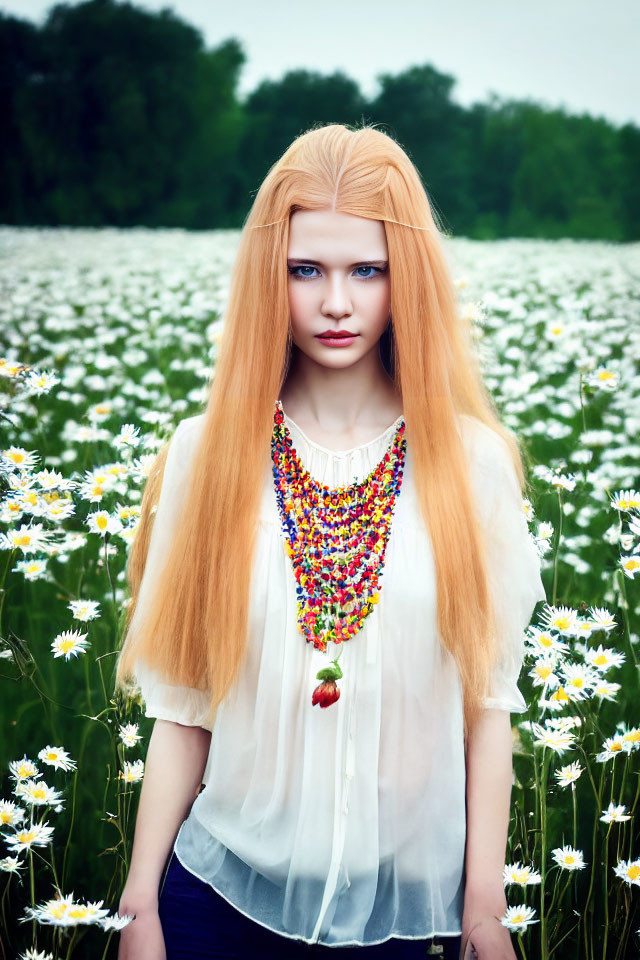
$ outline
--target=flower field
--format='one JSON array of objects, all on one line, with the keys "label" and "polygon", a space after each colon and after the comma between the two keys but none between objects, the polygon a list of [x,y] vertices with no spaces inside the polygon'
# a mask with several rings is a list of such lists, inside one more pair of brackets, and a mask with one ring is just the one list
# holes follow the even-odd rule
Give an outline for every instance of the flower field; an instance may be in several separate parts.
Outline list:
[{"label": "flower field", "polygon": [[[113,672],[127,604],[124,564],[136,531],[142,488],[155,454],[182,418],[202,410],[215,364],[238,231],[0,228],[0,812],[0,958],[116,958],[119,899],[127,871],[146,746],[153,722],[145,718],[141,702],[113,696]],[[522,506],[541,557],[547,599],[528,629],[520,684],[530,711],[513,717],[514,779],[505,884],[509,907],[501,922],[511,929],[516,954],[528,960],[621,960],[640,955],[640,628],[640,246],[568,241],[509,240],[489,243],[446,239],[462,312],[471,316],[485,375],[505,422],[521,439],[534,493]]]}]

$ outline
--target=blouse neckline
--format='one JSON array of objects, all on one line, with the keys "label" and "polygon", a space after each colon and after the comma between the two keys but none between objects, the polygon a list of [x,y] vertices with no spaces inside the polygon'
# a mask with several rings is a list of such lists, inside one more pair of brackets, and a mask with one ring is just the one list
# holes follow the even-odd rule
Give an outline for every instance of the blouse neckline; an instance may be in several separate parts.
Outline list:
[{"label": "blouse neckline", "polygon": [[390,432],[396,428],[404,418],[404,414],[400,414],[393,423],[388,426],[382,433],[370,440],[360,444],[344,450],[334,450],[326,447],[311,439],[296,421],[291,418],[284,410],[280,398],[277,403],[285,419],[295,427],[309,445],[330,455],[335,457],[339,457],[347,455],[364,448],[369,447],[378,442]]}]

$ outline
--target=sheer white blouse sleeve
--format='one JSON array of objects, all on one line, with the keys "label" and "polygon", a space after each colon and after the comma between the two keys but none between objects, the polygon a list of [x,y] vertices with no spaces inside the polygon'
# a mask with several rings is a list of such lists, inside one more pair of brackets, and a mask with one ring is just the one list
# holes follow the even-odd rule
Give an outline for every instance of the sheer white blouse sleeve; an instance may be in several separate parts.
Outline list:
[{"label": "sheer white blouse sleeve", "polygon": [[518,685],[525,654],[524,639],[536,602],[547,599],[540,572],[541,557],[529,530],[523,507],[523,501],[511,458],[505,442],[488,428],[474,419],[462,418],[466,423],[473,478],[476,485],[479,511],[486,534],[488,575],[491,594],[499,614],[499,659],[494,672],[490,695],[484,699],[484,707],[524,713],[528,707]]},{"label": "sheer white blouse sleeve", "polygon": [[[145,567],[137,602],[129,631],[137,630],[150,599],[150,591],[162,570],[168,556],[179,521],[179,505],[184,502],[184,492],[191,453],[193,449],[200,417],[190,417],[180,422],[170,441],[157,508],[155,513]],[[191,726],[201,726],[211,731],[211,727],[207,720],[208,694],[198,689],[165,683],[145,662],[139,660],[135,666],[135,676],[145,704],[145,714],[149,717],[164,719]]]}]

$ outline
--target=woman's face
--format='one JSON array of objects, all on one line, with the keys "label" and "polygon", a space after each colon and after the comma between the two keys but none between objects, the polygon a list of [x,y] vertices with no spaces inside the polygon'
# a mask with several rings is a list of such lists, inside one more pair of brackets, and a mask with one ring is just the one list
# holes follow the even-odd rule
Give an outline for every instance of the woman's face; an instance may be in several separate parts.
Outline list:
[{"label": "woman's face", "polygon": [[[390,280],[385,230],[382,222],[327,210],[300,210],[293,213],[290,220],[288,259],[288,288],[293,344],[321,366],[344,368],[359,360],[376,346],[389,321],[390,309]],[[346,332],[354,337],[332,342],[319,336],[328,332]]]}]

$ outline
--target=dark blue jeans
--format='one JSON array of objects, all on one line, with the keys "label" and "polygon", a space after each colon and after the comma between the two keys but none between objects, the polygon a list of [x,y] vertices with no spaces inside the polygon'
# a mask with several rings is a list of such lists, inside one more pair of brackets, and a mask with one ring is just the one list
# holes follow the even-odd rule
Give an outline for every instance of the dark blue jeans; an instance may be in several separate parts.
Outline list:
[{"label": "dark blue jeans", "polygon": [[[184,868],[176,855],[172,852],[159,899],[159,911],[168,960],[244,960],[248,956],[258,956],[263,960],[300,960],[305,957],[323,956],[330,960],[333,956],[358,953],[358,958],[366,956],[380,960],[459,960],[461,937],[438,937],[415,940],[392,938],[382,943],[369,946],[331,947],[320,944],[311,944],[276,933],[245,916],[209,885]],[[432,944],[437,945],[432,954],[427,951]],[[434,952],[440,946],[444,952]]]}]

